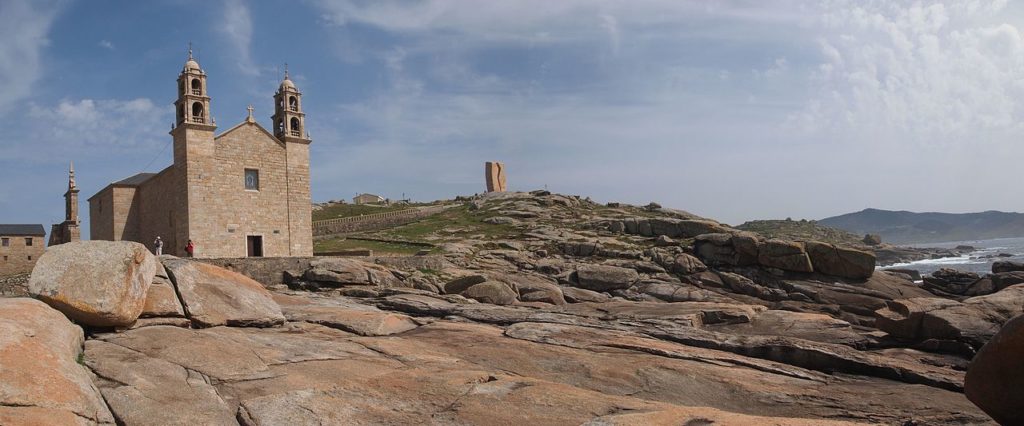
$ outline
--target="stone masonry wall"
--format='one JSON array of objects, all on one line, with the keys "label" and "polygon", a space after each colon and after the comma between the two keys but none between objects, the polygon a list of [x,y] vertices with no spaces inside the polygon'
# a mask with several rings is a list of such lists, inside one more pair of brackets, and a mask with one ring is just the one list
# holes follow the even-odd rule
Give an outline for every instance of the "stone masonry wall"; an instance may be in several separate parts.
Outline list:
[{"label": "stone masonry wall", "polygon": [[184,255],[184,241],[178,240],[176,231],[181,214],[177,209],[177,195],[173,190],[176,179],[176,170],[172,165],[144,183],[138,190],[139,215],[135,241],[142,243],[153,251],[153,242],[159,235],[164,242],[163,253],[180,256]]},{"label": "stone masonry wall", "polygon": [[286,150],[288,173],[288,183],[289,235],[291,246],[289,256],[313,256],[312,211],[312,203],[310,189],[309,145],[302,143],[287,143]]},{"label": "stone masonry wall", "polygon": [[[9,245],[5,247],[0,243],[0,276],[4,276],[31,272],[36,262],[45,250],[46,242],[44,236],[16,236],[0,235],[0,240],[7,239]],[[32,245],[28,246],[26,240],[32,239]]]},{"label": "stone masonry wall", "polygon": [[391,227],[409,223],[437,213],[444,210],[443,206],[442,206],[377,213],[366,215],[316,221],[312,223],[313,235],[322,236],[367,231]]},{"label": "stone masonry wall", "polygon": [[113,205],[113,188],[108,188],[89,199],[89,218],[90,238],[94,240],[114,240],[113,222],[114,222],[112,207]]},{"label": "stone masonry wall", "polygon": [[[247,122],[218,136],[214,142],[215,150],[212,165],[201,165],[213,170],[194,180],[190,170],[189,193],[189,236],[196,243],[196,257],[247,257],[246,237],[252,235],[263,236],[263,255],[268,257],[289,256],[290,238],[285,149],[283,144],[265,132],[256,124]],[[244,169],[255,169],[259,171],[259,190],[245,190]],[[199,159],[198,163],[205,163],[205,159]],[[196,163],[190,159],[189,167]]]}]

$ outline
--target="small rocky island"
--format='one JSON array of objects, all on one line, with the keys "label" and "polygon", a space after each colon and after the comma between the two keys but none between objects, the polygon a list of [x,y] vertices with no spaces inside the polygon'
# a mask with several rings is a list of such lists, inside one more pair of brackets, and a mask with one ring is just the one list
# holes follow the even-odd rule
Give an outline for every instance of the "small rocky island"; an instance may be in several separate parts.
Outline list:
[{"label": "small rocky island", "polygon": [[419,255],[400,256],[209,259],[155,257],[138,243],[85,241],[50,247],[26,281],[5,280],[4,296],[0,309],[0,424],[248,425],[391,424],[756,424],[799,425],[878,424],[908,425],[1021,424],[1024,335],[1024,265],[1002,263],[989,277],[936,274],[919,283],[906,273],[876,270],[876,252],[834,242],[773,238],[660,206],[599,205],[583,198],[537,191],[530,193],[492,193],[448,202],[440,213],[394,229],[374,231],[374,241],[409,242],[415,236]]}]

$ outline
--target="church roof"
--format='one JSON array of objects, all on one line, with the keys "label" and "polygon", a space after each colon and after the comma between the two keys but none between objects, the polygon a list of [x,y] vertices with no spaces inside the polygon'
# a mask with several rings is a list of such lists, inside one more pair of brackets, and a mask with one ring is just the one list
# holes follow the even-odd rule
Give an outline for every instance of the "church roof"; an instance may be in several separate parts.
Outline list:
[{"label": "church roof", "polygon": [[44,227],[40,224],[0,224],[0,235],[9,236],[44,236],[45,232]]},{"label": "church roof", "polygon": [[129,177],[113,183],[113,185],[124,186],[136,186],[140,185],[151,178],[157,174],[155,173],[139,173]]}]

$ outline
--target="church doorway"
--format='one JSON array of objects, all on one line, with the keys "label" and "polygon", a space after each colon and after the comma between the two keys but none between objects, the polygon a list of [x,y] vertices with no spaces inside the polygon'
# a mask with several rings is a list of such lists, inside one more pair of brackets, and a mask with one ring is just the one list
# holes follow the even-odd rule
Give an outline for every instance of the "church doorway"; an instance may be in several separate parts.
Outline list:
[{"label": "church doorway", "polygon": [[262,236],[247,236],[247,257],[263,257],[263,240]]}]

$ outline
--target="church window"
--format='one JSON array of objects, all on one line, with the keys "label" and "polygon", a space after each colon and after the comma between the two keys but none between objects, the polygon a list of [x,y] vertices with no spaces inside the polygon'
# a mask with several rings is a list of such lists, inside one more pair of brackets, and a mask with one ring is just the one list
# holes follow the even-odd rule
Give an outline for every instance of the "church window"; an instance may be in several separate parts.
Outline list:
[{"label": "church window", "polygon": [[201,95],[201,83],[199,79],[194,79],[191,82],[192,95]]},{"label": "church window", "polygon": [[33,238],[25,238],[25,245],[28,246],[32,246],[33,244]]},{"label": "church window", "polygon": [[298,107],[298,105],[297,98],[294,96],[290,96],[289,99],[289,109],[292,111],[297,111]]},{"label": "church window", "polygon": [[9,247],[10,243],[10,242],[9,238],[2,238],[2,246],[5,247]]},{"label": "church window", "polygon": [[27,260],[31,261],[32,260],[32,256],[30,254],[28,257],[27,255]]},{"label": "church window", "polygon": [[300,136],[299,121],[300,120],[296,117],[292,117],[291,120],[290,124],[291,134],[293,136]]},{"label": "church window", "polygon": [[3,259],[6,263],[8,261],[8,257],[6,254],[4,257],[3,255]]},{"label": "church window", "polygon": [[244,178],[245,176],[245,189],[259,191],[259,171],[256,169],[245,169]]}]

